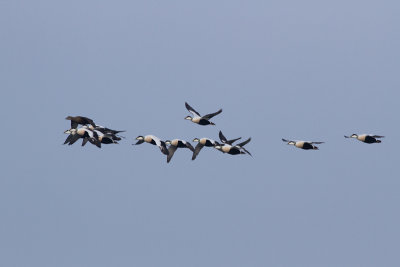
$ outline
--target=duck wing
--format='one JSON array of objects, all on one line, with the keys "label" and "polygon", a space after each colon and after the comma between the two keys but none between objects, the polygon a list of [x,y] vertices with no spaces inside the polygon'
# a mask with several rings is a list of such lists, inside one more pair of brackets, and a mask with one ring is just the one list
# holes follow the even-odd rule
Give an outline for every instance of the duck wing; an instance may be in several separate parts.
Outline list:
[{"label": "duck wing", "polygon": [[82,142],[82,146],[85,146],[88,141],[89,141],[89,137],[84,137]]},{"label": "duck wing", "polygon": [[191,150],[193,153],[195,150],[192,145],[188,142],[185,143],[185,144],[187,148]]},{"label": "duck wing", "polygon": [[221,130],[219,133],[220,142],[221,140],[222,143],[226,143],[228,141],[224,135],[223,134]]},{"label": "duck wing", "polygon": [[196,116],[201,117],[201,115],[186,102],[185,101],[185,106],[189,112]]},{"label": "duck wing", "polygon": [[70,140],[68,145],[72,145],[73,144],[80,138],[80,135],[76,134],[72,136]]},{"label": "duck wing", "polygon": [[81,117],[84,124],[91,124],[95,129],[96,125],[92,119],[85,117]]},{"label": "duck wing", "polygon": [[201,150],[204,146],[205,145],[203,145],[199,143],[198,143],[195,148],[193,153],[192,160],[195,160],[197,156]]},{"label": "duck wing", "polygon": [[78,123],[72,120],[71,121],[71,129],[76,129],[78,127]]},{"label": "duck wing", "polygon": [[226,141],[226,143],[231,145],[238,140],[242,139],[241,138],[240,136],[239,138],[237,138]]},{"label": "duck wing", "polygon": [[69,143],[73,136],[72,134],[69,134],[64,143],[64,145],[68,143]]},{"label": "duck wing", "polygon": [[172,158],[174,154],[177,149],[177,147],[172,145],[170,146],[169,146],[168,150],[167,163],[169,163]]},{"label": "duck wing", "polygon": [[168,156],[169,154],[169,152],[166,146],[165,142],[160,140],[160,145],[158,145],[162,153]]},{"label": "duck wing", "polygon": [[241,143],[237,144],[237,146],[242,147],[251,141],[251,138],[248,138],[247,140]]},{"label": "duck wing", "polygon": [[208,114],[202,117],[207,120],[208,120],[217,115],[221,113],[222,111],[222,109],[218,110],[217,112]]},{"label": "duck wing", "polygon": [[253,157],[251,153],[243,147],[241,147],[244,151],[252,157]]}]

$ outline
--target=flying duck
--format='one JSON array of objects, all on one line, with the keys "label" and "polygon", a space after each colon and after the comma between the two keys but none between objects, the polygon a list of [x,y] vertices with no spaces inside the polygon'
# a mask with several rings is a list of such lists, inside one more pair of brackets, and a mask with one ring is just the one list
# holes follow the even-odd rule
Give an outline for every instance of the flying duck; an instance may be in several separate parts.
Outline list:
[{"label": "flying duck", "polygon": [[346,138],[354,138],[365,143],[371,144],[374,143],[381,143],[381,140],[377,139],[380,138],[384,138],[384,136],[374,135],[363,134],[361,135],[353,134],[350,136],[343,136]]},{"label": "flying duck", "polygon": [[169,155],[168,149],[167,148],[165,142],[161,140],[157,137],[152,135],[147,135],[145,136],[139,136],[135,139],[139,141],[135,144],[133,145],[138,145],[143,143],[145,142],[158,146],[163,154],[168,155]]},{"label": "flying duck", "polygon": [[218,142],[208,138],[204,138],[198,139],[200,138],[195,138],[194,137],[193,142],[198,142],[198,143],[195,148],[193,153],[192,160],[195,160],[200,151],[204,146],[209,147],[215,147],[216,145],[220,145]]},{"label": "flying duck", "polygon": [[250,138],[245,141],[234,146],[233,146],[230,144],[226,143],[223,145],[222,146],[218,144],[218,145],[215,146],[216,149],[224,153],[227,153],[233,155],[244,154],[248,153],[251,157],[252,156],[250,152],[244,148],[244,144],[245,145],[251,141],[251,138]]},{"label": "flying duck", "polygon": [[115,140],[120,141],[122,136],[118,136],[119,133],[124,132],[125,132],[125,130],[119,131],[121,130],[115,130],[105,127],[98,125],[95,126],[97,127],[93,127],[92,125],[89,125],[89,129],[93,131],[95,130],[100,132],[105,135],[111,136],[113,140]]},{"label": "flying duck", "polygon": [[200,125],[215,125],[214,123],[209,121],[211,118],[221,113],[222,111],[222,109],[221,109],[214,113],[208,114],[204,116],[202,116],[195,110],[186,102],[185,101],[185,105],[188,111],[193,114],[193,117],[189,116],[185,117],[186,120],[190,120],[194,123],[196,123]]},{"label": "flying duck", "polygon": [[227,140],[227,139],[223,134],[221,130],[219,133],[219,135],[220,141],[224,144],[232,145],[234,142],[241,139],[241,137],[229,140]]},{"label": "flying duck", "polygon": [[70,145],[74,144],[77,140],[81,138],[83,139],[82,144],[84,147],[87,142],[88,141],[93,144],[100,148],[102,146],[101,145],[100,141],[96,138],[95,139],[94,133],[85,127],[82,127],[77,129],[73,128],[64,132],[64,133],[69,134],[69,135],[65,141],[64,144],[68,143],[68,145]]},{"label": "flying duck", "polygon": [[290,140],[282,139],[282,141],[287,142],[288,142],[288,145],[293,145],[299,148],[306,150],[318,150],[318,147],[313,144],[321,144],[325,142],[318,142],[300,141],[294,141]]},{"label": "flying duck", "polygon": [[68,116],[64,119],[72,121],[71,122],[71,129],[76,129],[78,125],[78,124],[85,125],[89,124],[93,126],[94,127],[96,127],[96,124],[90,119],[86,117],[80,116],[74,116],[76,117],[70,116]]},{"label": "flying duck", "polygon": [[168,151],[169,153],[167,157],[167,163],[169,163],[173,156],[177,148],[187,148],[194,152],[195,150],[191,144],[190,143],[183,140],[177,139],[172,139],[174,140],[169,140],[165,141],[165,144],[169,145]]}]

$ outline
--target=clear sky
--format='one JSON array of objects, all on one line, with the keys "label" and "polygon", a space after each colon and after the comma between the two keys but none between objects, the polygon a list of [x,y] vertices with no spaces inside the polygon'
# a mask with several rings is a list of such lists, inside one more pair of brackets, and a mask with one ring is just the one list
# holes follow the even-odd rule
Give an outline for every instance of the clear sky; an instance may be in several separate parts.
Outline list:
[{"label": "clear sky", "polygon": [[[97,266],[228,266],[399,266],[400,214],[400,173],[397,165],[399,160],[400,6],[399,1],[234,1],[33,1],[1,0],[0,5],[0,101],[2,146],[0,156],[0,266]],[[219,129],[229,138],[253,137],[247,148],[255,157],[226,155],[206,147],[193,162],[189,150],[178,150],[169,164],[157,148],[147,144],[132,146],[135,136],[153,134],[163,139],[205,137],[217,139]],[[98,124],[127,131],[120,145],[109,145],[99,149],[89,144],[82,148],[79,142],[72,146],[62,146],[70,123],[64,119],[68,115],[82,115],[92,118]],[[185,100],[202,114],[224,109],[214,120],[216,127],[202,127],[184,120],[188,113],[184,105]],[[318,151],[304,151],[285,144],[280,138],[325,141]],[[368,133],[384,135],[383,143],[369,145],[342,137],[353,133]]]}]

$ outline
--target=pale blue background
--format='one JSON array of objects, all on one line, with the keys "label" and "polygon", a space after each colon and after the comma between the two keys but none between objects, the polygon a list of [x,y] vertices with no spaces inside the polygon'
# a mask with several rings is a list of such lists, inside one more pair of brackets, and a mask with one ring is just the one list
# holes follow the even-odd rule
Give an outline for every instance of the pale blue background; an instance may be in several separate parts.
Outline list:
[{"label": "pale blue background", "polygon": [[[400,214],[399,141],[400,5],[398,1],[124,1],[35,1],[1,0],[0,7],[1,168],[0,189],[0,266],[332,266],[399,266]],[[153,134],[163,139],[204,137],[217,138],[219,129],[229,138],[250,136],[254,139],[246,146],[255,156],[231,156],[206,148],[193,163],[189,150],[178,150],[170,165],[157,148],[149,145],[131,146],[136,135]],[[70,147],[62,145],[69,122],[64,119],[68,115],[83,115],[94,119],[97,124],[127,131],[121,145],[105,146],[100,150],[90,144],[82,148],[79,143]],[[185,100],[203,114],[223,108],[223,113],[214,118],[215,127],[202,127],[186,121]],[[303,151],[282,143],[281,137],[327,142],[319,146],[321,151]],[[368,133],[386,135],[382,144],[369,145],[343,138],[343,134]]]}]

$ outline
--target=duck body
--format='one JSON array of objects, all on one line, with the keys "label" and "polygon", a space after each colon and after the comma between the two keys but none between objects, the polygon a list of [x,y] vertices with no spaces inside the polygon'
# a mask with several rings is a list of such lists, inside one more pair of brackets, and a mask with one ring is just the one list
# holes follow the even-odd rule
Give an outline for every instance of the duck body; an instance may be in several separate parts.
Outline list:
[{"label": "duck body", "polygon": [[363,134],[359,135],[355,134],[350,135],[352,136],[343,136],[346,138],[354,138],[360,141],[368,144],[377,143],[381,143],[382,141],[377,138],[384,138],[384,136],[375,135]]},{"label": "duck body", "polygon": [[198,143],[195,148],[193,153],[192,160],[195,160],[197,156],[200,152],[201,150],[204,146],[209,147],[214,147],[220,144],[216,141],[208,138],[204,138],[198,139],[200,138],[196,138],[192,140],[194,141],[192,142],[198,142]]},{"label": "duck body", "polygon": [[190,143],[184,140],[178,139],[174,139],[170,141],[167,141],[165,142],[170,144],[170,146],[174,146],[178,148],[189,148],[190,150],[194,150],[194,149]]},{"label": "duck body", "polygon": [[225,144],[221,146],[216,146],[215,148],[220,151],[224,153],[230,154],[230,155],[247,154],[238,147],[227,144]]},{"label": "duck body", "polygon": [[216,141],[208,138],[202,138],[200,139],[199,139],[198,143],[202,145],[203,146],[209,147],[213,147],[217,144],[220,144]]},{"label": "duck body", "polygon": [[306,150],[315,150],[319,148],[315,146],[309,142],[303,141],[299,141],[295,143],[295,145],[298,149],[299,148]]},{"label": "duck body", "polygon": [[223,144],[222,146],[219,144],[216,145],[215,148],[220,151],[231,155],[246,154],[246,153],[252,156],[250,152],[244,148],[244,144],[245,145],[251,141],[251,138],[249,138],[249,139],[234,146],[227,143]]},{"label": "duck body", "polygon": [[297,141],[282,139],[282,141],[287,142],[288,142],[288,145],[293,145],[298,148],[306,150],[319,150],[319,148],[313,144],[321,144],[325,142],[319,142],[301,141]]},{"label": "duck body", "polygon": [[190,119],[192,120],[191,121],[195,123],[203,126],[210,125],[216,125],[212,122],[211,122],[208,120],[201,117],[194,117]]}]

